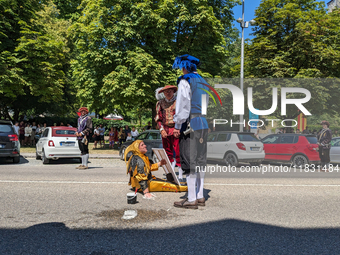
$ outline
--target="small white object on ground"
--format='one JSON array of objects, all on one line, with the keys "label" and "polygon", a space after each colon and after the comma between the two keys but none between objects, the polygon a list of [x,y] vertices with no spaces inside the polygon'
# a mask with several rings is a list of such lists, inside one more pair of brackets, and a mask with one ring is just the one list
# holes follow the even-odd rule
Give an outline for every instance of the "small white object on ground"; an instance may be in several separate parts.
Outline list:
[{"label": "small white object on ground", "polygon": [[146,199],[151,200],[155,200],[153,199],[157,196],[155,194],[151,193],[149,193],[153,196],[149,198],[147,198],[144,194],[143,198]]},{"label": "small white object on ground", "polygon": [[137,211],[135,210],[126,210],[124,213],[123,217],[122,218],[122,219],[127,220],[129,220],[135,218],[137,215]]}]

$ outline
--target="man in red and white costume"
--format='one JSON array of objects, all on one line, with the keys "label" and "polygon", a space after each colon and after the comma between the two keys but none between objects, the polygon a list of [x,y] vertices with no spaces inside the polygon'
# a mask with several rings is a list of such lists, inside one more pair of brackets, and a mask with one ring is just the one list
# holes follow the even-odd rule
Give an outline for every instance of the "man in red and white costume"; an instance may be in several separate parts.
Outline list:
[{"label": "man in red and white costume", "polygon": [[[168,85],[164,87],[156,90],[156,98],[159,100],[156,105],[156,114],[155,121],[157,122],[157,126],[161,133],[163,146],[171,163],[174,170],[176,165],[178,166],[179,175],[179,179],[183,179],[183,173],[181,168],[180,159],[179,142],[179,138],[174,137],[173,133],[175,125],[173,118],[175,114],[176,110],[176,98],[177,86]],[[176,157],[174,161],[173,154],[174,149],[175,150]],[[161,95],[162,92],[165,97],[164,99]]]}]

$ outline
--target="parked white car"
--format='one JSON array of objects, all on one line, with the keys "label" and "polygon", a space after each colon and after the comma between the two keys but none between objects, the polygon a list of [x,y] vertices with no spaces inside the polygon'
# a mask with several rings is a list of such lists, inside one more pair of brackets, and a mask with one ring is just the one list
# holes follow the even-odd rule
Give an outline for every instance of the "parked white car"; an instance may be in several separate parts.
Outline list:
[{"label": "parked white car", "polygon": [[340,138],[338,137],[334,138],[333,138],[331,143],[332,145],[330,151],[330,163],[335,164],[340,164]]},{"label": "parked white car", "polygon": [[213,132],[209,133],[208,137],[207,146],[207,160],[215,160],[224,161],[227,165],[236,166],[241,162],[245,163],[249,163],[252,165],[259,165],[263,161],[265,157],[265,153],[263,147],[263,143],[255,137],[253,133],[231,132],[222,131],[220,132]]},{"label": "parked white car", "polygon": [[36,159],[42,159],[43,164],[48,164],[51,159],[56,160],[60,158],[81,158],[81,153],[79,149],[77,139],[75,134],[77,130],[76,128],[72,128],[63,126],[56,127],[50,127],[46,128],[41,137],[38,141],[36,145]]}]

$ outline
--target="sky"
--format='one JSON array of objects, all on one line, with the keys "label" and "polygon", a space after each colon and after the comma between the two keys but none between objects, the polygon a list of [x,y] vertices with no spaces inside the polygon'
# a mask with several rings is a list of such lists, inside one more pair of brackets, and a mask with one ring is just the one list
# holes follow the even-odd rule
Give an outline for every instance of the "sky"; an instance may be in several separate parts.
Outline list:
[{"label": "sky", "polygon": [[[256,8],[260,5],[261,0],[244,0],[245,4],[245,20],[248,21],[253,20],[251,19],[255,18],[255,12]],[[235,20],[237,20],[240,16],[242,19],[242,5],[240,5],[233,8]],[[245,38],[251,39],[253,37],[249,34],[253,33],[250,25],[248,28],[245,28]],[[240,24],[235,21],[236,22],[234,22],[235,27],[239,29],[240,33],[240,38],[241,36],[241,29]],[[322,1],[326,3],[330,1],[331,0],[325,0],[327,1]]]}]

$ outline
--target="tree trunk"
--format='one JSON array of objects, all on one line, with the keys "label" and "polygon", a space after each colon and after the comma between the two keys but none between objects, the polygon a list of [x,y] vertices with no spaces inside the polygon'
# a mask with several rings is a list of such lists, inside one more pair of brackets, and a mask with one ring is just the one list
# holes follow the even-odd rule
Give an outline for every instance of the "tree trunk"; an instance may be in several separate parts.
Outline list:
[{"label": "tree trunk", "polygon": [[150,108],[152,109],[152,128],[154,129],[156,128],[156,124],[158,123],[155,122],[156,112],[156,108],[154,104],[150,104]]},{"label": "tree trunk", "polygon": [[19,121],[19,113],[20,113],[19,109],[15,109],[14,112],[14,116],[13,117],[15,121]]}]

